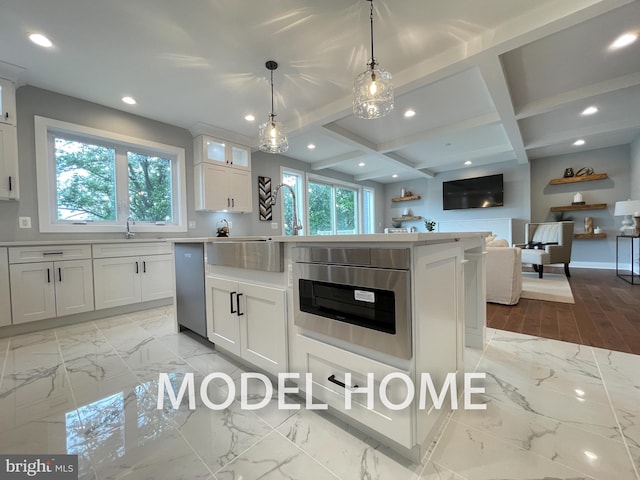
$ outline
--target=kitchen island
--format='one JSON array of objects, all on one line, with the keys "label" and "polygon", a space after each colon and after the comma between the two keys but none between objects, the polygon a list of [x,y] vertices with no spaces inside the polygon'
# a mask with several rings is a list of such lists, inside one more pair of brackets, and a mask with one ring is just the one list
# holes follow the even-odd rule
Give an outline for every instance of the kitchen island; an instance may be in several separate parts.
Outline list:
[{"label": "kitchen island", "polygon": [[[458,397],[451,389],[443,405],[438,408],[431,401],[421,406],[417,394],[427,375],[438,393],[448,381],[461,393],[464,370],[464,345],[483,347],[485,319],[484,238],[489,233],[423,233],[328,236],[216,238],[207,240],[206,297],[207,337],[219,348],[272,375],[287,373],[288,383],[295,384],[300,393],[308,391],[318,403],[328,405],[331,412],[415,461],[421,460],[431,440],[451,409],[451,397]],[[269,249],[280,257],[265,272],[256,264],[256,250]],[[416,400],[411,401],[411,382],[416,388]],[[373,394],[373,404],[369,404],[368,386]]]}]

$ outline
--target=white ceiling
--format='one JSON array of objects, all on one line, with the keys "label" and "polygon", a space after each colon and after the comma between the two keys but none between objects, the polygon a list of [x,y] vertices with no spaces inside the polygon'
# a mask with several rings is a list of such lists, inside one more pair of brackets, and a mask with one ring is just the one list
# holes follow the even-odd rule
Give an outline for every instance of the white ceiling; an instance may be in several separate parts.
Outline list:
[{"label": "white ceiling", "polygon": [[[314,171],[329,168],[366,179],[387,183],[467,168],[463,163],[470,159],[475,166],[508,161],[524,163],[536,158],[629,143],[640,134],[640,41],[623,50],[611,51],[607,47],[621,32],[640,31],[640,0],[375,0],[375,55],[381,66],[393,74],[396,94],[395,111],[380,120],[360,120],[351,115],[352,79],[365,68],[369,55],[369,3],[364,0],[204,0],[180,2],[173,0],[137,0],[133,2],[94,0],[3,0],[0,6],[0,74],[14,76],[19,84],[30,84],[190,129],[192,133],[206,132],[253,146],[257,144],[257,124],[265,121],[270,109],[269,76],[264,64],[270,58],[281,64],[274,76],[277,119],[288,125],[290,145],[287,155],[309,163]],[[26,36],[34,30],[45,34],[55,43],[51,50],[33,45]],[[597,114],[586,118],[579,113],[590,104],[600,108]],[[130,107],[119,101],[125,94],[137,98],[138,104]],[[412,119],[402,117],[408,107],[418,112]],[[257,116],[253,124],[243,119],[248,112]],[[587,142],[581,148],[571,145],[579,137]]]}]

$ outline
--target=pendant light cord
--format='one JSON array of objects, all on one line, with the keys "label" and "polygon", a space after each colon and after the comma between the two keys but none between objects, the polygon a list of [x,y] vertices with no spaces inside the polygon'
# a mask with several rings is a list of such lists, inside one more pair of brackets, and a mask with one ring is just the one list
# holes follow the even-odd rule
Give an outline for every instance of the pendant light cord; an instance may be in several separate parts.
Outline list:
[{"label": "pendant light cord", "polygon": [[270,71],[271,79],[271,119],[273,122],[274,115],[275,117],[274,110],[274,95],[273,76],[273,70]]},{"label": "pendant light cord", "polygon": [[371,60],[370,65],[372,70],[374,70],[376,65],[374,53],[374,39],[373,26],[374,18],[373,13],[374,15],[373,4],[373,0],[367,0],[370,1],[370,27],[371,49]]}]

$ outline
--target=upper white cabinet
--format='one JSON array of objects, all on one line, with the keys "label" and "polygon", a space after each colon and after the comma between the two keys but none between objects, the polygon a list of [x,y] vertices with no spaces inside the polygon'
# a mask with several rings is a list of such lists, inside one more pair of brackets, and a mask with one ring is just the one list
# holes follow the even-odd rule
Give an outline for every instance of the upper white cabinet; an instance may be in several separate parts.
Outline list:
[{"label": "upper white cabinet", "polygon": [[15,97],[15,88],[13,83],[8,80],[0,78],[0,200],[19,200],[18,179],[18,158],[17,139]]},{"label": "upper white cabinet", "polygon": [[247,170],[251,170],[251,151],[249,147],[214,138],[206,135],[198,135],[194,140],[194,166],[201,163],[222,164],[230,167]]},{"label": "upper white cabinet", "polygon": [[251,171],[233,168],[222,165],[217,165],[206,163],[201,163],[194,166],[195,202],[195,210],[202,211],[252,212],[252,206]]},{"label": "upper white cabinet", "polygon": [[11,325],[11,308],[10,297],[9,274],[9,269],[7,247],[0,247],[0,326]]},{"label": "upper white cabinet", "polygon": [[205,135],[198,135],[194,140],[195,210],[200,211],[222,211],[242,213],[252,211],[251,161],[251,151],[248,147],[221,140]]},{"label": "upper white cabinet", "polygon": [[9,80],[0,77],[0,123],[13,125],[16,126],[16,112],[15,89],[14,83]]}]

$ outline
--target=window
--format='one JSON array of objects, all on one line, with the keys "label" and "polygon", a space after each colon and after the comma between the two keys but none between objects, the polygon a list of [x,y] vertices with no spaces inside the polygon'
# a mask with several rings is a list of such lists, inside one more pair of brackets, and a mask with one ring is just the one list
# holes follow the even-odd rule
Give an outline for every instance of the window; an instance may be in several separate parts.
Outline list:
[{"label": "window", "polygon": [[[297,217],[300,223],[303,224],[303,229],[297,233],[304,236],[305,230],[303,222],[303,205],[304,201],[303,192],[303,176],[301,172],[288,170],[290,171],[283,171],[281,175],[283,184],[290,186],[295,194],[296,198]],[[282,197],[282,220],[284,235],[288,236],[293,234],[293,197],[289,188],[282,188],[279,193]]]},{"label": "window", "polygon": [[[344,234],[373,233],[374,229],[373,210],[374,190],[370,188],[361,188],[360,186],[313,175],[308,175],[306,179],[306,187],[303,183],[303,173],[283,168],[282,173],[283,183],[291,185],[296,193],[300,215],[306,211],[303,234],[310,235],[329,235]],[[289,191],[285,192],[283,215],[284,235],[291,235],[290,225],[292,220],[292,203]],[[359,220],[361,216],[365,217],[362,227]]]},{"label": "window", "polygon": [[175,232],[186,231],[186,217],[184,149],[36,116],[36,151],[40,232],[98,232],[121,231],[128,218],[133,218],[136,231],[159,232]]}]

